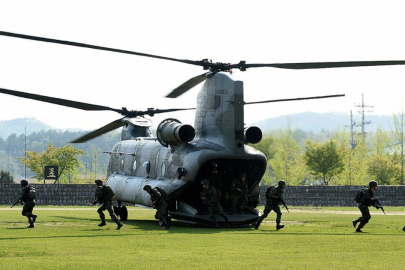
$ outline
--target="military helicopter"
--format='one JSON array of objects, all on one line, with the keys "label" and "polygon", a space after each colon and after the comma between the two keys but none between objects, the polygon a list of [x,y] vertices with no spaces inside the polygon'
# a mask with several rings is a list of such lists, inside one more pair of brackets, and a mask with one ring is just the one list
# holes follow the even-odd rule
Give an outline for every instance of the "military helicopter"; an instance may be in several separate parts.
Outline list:
[{"label": "military helicopter", "polygon": [[[193,224],[212,225],[211,221],[207,213],[207,206],[203,205],[200,193],[202,180],[210,177],[209,173],[214,165],[224,177],[221,188],[224,194],[230,194],[232,179],[225,179],[226,171],[231,171],[234,177],[243,172],[247,174],[247,194],[250,198],[249,206],[236,215],[229,215],[229,223],[222,222],[218,217],[219,225],[230,227],[248,226],[255,223],[261,213],[255,208],[259,202],[259,184],[266,170],[267,162],[265,155],[250,145],[260,142],[263,132],[257,127],[247,127],[244,123],[244,106],[251,104],[314,99],[340,97],[345,95],[335,95],[249,102],[245,102],[243,82],[233,78],[232,69],[245,71],[249,68],[268,67],[287,69],[310,69],[394,65],[404,65],[405,61],[365,61],[251,64],[241,61],[236,64],[213,62],[207,59],[196,61],[172,58],[80,43],[0,31],[0,35],[11,37],[114,52],[178,62],[204,67],[205,72],[190,79],[169,93],[167,98],[176,98],[195,86],[204,82],[198,94],[194,126],[183,124],[178,120],[173,118],[165,119],[158,125],[155,138],[151,131],[152,122],[143,116],[182,110],[189,110],[195,108],[175,109],[154,109],[150,108],[145,111],[130,111],[125,108],[118,109],[92,104],[0,88],[1,93],[89,111],[111,110],[124,116],[71,142],[81,143],[121,127],[121,141],[115,144],[112,150],[104,153],[110,154],[110,160],[107,171],[107,184],[113,188],[118,205],[114,208],[121,220],[128,220],[128,210],[122,203],[136,204],[152,208],[152,203],[149,194],[143,191],[144,185],[158,186],[163,188],[168,195],[170,216],[180,221]],[[229,198],[223,205],[225,212],[230,214]]]}]

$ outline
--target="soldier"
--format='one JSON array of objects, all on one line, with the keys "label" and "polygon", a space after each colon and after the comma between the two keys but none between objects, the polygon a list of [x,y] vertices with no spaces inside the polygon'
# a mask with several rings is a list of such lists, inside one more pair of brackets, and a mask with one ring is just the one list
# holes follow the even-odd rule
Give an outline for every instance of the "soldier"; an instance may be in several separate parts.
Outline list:
[{"label": "soldier", "polygon": [[218,224],[214,214],[217,213],[222,217],[224,218],[226,222],[230,222],[229,221],[221,206],[219,202],[220,194],[219,190],[215,187],[209,185],[209,181],[204,179],[201,183],[203,190],[201,194],[201,197],[203,201],[203,203],[208,205],[208,209],[209,211],[210,217],[214,224],[214,228],[218,228]]},{"label": "soldier", "polygon": [[210,182],[211,186],[215,186],[218,190],[222,190],[222,180],[219,174],[218,173],[217,163],[213,163],[211,170],[211,172],[207,174],[208,175],[204,178],[206,179]]},{"label": "soldier", "polygon": [[25,202],[24,203],[23,209],[22,211],[22,215],[27,217],[28,218],[29,226],[26,228],[34,228],[34,224],[36,220],[37,216],[32,213],[33,210],[36,204],[36,199],[35,201],[36,195],[35,189],[32,185],[28,185],[28,181],[26,180],[21,180],[20,182],[22,187],[21,196],[18,202],[19,203]]},{"label": "soldier", "polygon": [[223,204],[225,208],[229,207],[230,203],[229,200],[230,202],[231,187],[235,177],[233,170],[232,162],[229,161],[226,165],[226,169],[221,175],[222,183],[222,187],[221,194],[222,192],[221,200],[222,206]]},{"label": "soldier", "polygon": [[149,193],[151,197],[153,208],[158,210],[157,211],[155,216],[160,222],[163,230],[164,229],[170,229],[169,218],[168,219],[167,208],[167,203],[160,192],[156,188],[152,189],[153,188],[149,185],[145,185],[143,189],[145,191]]},{"label": "soldier", "polygon": [[232,215],[238,214],[237,213],[237,207],[240,214],[243,214],[242,210],[245,208],[248,202],[247,197],[247,190],[246,173],[242,172],[241,174],[240,172],[239,178],[236,178],[233,182],[231,188],[232,194],[233,192],[232,207]]},{"label": "soldier", "polygon": [[284,228],[284,225],[280,225],[282,213],[280,209],[279,204],[281,204],[285,206],[288,211],[288,209],[283,198],[283,190],[286,184],[284,180],[279,180],[277,186],[273,186],[269,187],[266,191],[266,203],[264,211],[262,216],[260,216],[255,225],[255,227],[256,231],[259,227],[264,218],[266,218],[268,215],[272,210],[277,214],[276,223],[276,229],[278,230]]},{"label": "soldier", "polygon": [[113,207],[113,198],[115,194],[114,193],[110,186],[106,185],[103,185],[103,181],[99,180],[95,180],[95,183],[97,187],[96,190],[95,195],[95,199],[92,204],[91,206],[93,206],[97,203],[101,204],[101,206],[97,211],[99,214],[101,221],[101,223],[97,226],[101,227],[106,225],[105,218],[103,211],[107,210],[108,211],[112,221],[113,221],[117,224],[117,228],[115,229],[119,230],[123,225],[118,219],[114,212]]},{"label": "soldier", "polygon": [[369,187],[363,191],[358,207],[361,212],[362,216],[356,220],[352,221],[354,229],[359,221],[360,223],[358,227],[357,226],[356,232],[362,233],[364,231],[360,230],[368,223],[371,218],[370,212],[369,210],[369,206],[375,206],[378,210],[381,206],[377,203],[377,201],[374,197],[374,193],[377,189],[378,184],[376,181],[372,180],[369,183]]}]

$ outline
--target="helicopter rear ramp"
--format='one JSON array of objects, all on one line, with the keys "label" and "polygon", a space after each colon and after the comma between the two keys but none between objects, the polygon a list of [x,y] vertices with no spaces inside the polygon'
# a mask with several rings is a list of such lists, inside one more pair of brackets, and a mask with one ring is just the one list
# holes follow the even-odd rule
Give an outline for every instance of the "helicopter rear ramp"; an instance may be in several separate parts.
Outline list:
[{"label": "helicopter rear ramp", "polygon": [[[205,211],[198,211],[194,208],[184,202],[178,201],[177,208],[176,210],[170,212],[171,218],[176,219],[181,222],[192,224],[198,224],[210,227],[214,226],[214,224],[210,218],[210,215]],[[226,213],[229,222],[226,222],[222,216],[216,215],[215,216],[219,227],[244,227],[253,225],[257,220],[261,213],[255,208],[247,207],[237,214],[233,215]]]}]

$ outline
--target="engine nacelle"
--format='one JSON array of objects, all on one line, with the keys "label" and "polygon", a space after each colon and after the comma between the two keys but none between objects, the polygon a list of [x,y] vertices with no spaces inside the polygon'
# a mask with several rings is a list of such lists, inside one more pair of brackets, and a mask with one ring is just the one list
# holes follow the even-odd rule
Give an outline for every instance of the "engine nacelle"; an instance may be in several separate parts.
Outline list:
[{"label": "engine nacelle", "polygon": [[192,126],[187,124],[183,125],[178,119],[169,118],[162,121],[159,125],[157,129],[156,135],[158,140],[162,146],[166,147],[171,146],[175,146],[183,142],[189,142],[193,140],[195,136],[195,130]]},{"label": "engine nacelle", "polygon": [[244,138],[245,144],[249,143],[254,144],[258,143],[261,141],[262,137],[262,133],[261,129],[255,126],[251,126],[253,127],[249,127],[245,128],[244,133]]}]

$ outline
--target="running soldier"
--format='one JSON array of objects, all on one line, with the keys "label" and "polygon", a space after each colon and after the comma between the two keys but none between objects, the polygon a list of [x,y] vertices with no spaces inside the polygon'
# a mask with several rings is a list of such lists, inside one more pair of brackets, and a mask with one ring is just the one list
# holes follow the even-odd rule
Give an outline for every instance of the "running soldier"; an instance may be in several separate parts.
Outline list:
[{"label": "running soldier", "polygon": [[230,222],[229,221],[221,206],[219,202],[220,197],[220,193],[218,189],[214,186],[210,186],[208,180],[203,180],[201,183],[203,190],[201,194],[201,197],[203,201],[203,203],[208,205],[208,207],[210,218],[214,224],[214,228],[218,228],[218,224],[214,214],[217,213],[222,217],[224,218],[226,222]]},{"label": "running soldier", "polygon": [[145,185],[143,189],[145,191],[149,193],[151,197],[152,203],[153,208],[158,210],[157,211],[155,217],[155,218],[159,219],[162,229],[170,229],[170,220],[168,216],[167,205],[166,199],[161,195],[162,191],[160,192],[158,191],[158,187],[151,189],[153,188],[149,185]]},{"label": "running soldier", "polygon": [[357,224],[357,223],[361,222],[360,223],[356,230],[356,232],[362,233],[364,231],[360,230],[368,223],[371,218],[369,207],[372,206],[376,207],[377,209],[381,208],[381,207],[378,202],[379,201],[374,198],[374,193],[377,189],[378,184],[376,181],[372,180],[369,183],[369,187],[365,189],[364,190],[361,196],[360,201],[358,205],[358,207],[361,212],[362,216],[356,220],[352,220],[353,226],[355,229]]},{"label": "running soldier", "polygon": [[105,218],[103,211],[107,210],[108,211],[112,221],[113,221],[117,224],[117,228],[115,229],[119,230],[123,225],[118,219],[114,212],[113,207],[113,198],[115,194],[114,193],[110,186],[106,185],[103,185],[103,181],[99,180],[95,180],[96,186],[97,186],[95,194],[95,199],[92,204],[91,206],[93,206],[98,203],[102,205],[101,206],[97,211],[100,217],[101,221],[101,223],[97,226],[101,227],[106,225]]},{"label": "running soldier", "polygon": [[282,213],[279,206],[280,204],[286,207],[287,211],[288,209],[283,198],[283,190],[286,184],[284,180],[280,180],[277,186],[272,186],[267,189],[265,194],[266,196],[266,203],[264,211],[262,216],[260,216],[255,225],[255,229],[258,230],[259,227],[264,218],[266,218],[268,215],[272,210],[277,214],[276,223],[276,229],[278,230],[284,228],[284,225],[280,225]]},{"label": "running soldier", "polygon": [[34,208],[36,204],[36,193],[35,189],[32,185],[28,185],[28,181],[26,180],[21,180],[20,182],[22,187],[21,196],[18,202],[18,203],[22,204],[23,201],[24,203],[23,209],[22,211],[22,215],[27,217],[28,218],[29,226],[26,228],[34,228],[34,224],[36,220],[37,216],[32,213]]}]

